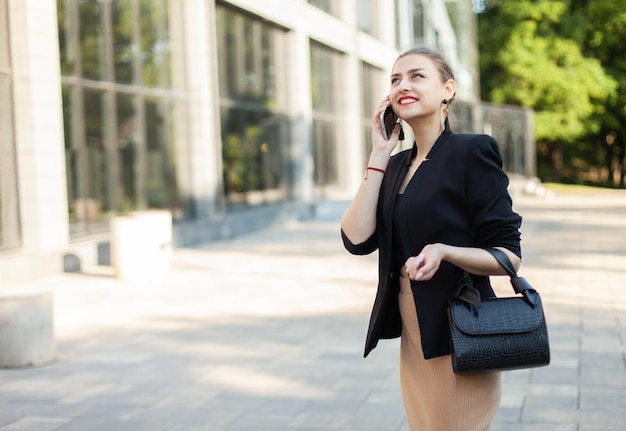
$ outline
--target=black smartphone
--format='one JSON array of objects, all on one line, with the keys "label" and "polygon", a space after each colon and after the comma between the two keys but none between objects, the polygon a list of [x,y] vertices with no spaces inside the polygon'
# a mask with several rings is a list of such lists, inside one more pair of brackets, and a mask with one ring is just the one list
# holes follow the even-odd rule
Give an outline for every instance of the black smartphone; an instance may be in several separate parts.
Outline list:
[{"label": "black smartphone", "polygon": [[[383,137],[388,140],[399,118],[394,112],[390,104],[381,115],[380,118]],[[399,139],[403,141],[404,137],[403,130],[401,128]]]}]

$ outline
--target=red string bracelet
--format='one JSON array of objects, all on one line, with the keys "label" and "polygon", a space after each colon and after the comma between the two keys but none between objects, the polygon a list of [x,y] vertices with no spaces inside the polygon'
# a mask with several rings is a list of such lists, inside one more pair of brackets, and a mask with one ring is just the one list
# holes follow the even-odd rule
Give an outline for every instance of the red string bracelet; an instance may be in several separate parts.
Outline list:
[{"label": "red string bracelet", "polygon": [[369,171],[370,170],[376,171],[382,173],[383,175],[386,174],[386,170],[374,167],[368,166],[366,168],[365,178],[363,179],[367,180]]}]

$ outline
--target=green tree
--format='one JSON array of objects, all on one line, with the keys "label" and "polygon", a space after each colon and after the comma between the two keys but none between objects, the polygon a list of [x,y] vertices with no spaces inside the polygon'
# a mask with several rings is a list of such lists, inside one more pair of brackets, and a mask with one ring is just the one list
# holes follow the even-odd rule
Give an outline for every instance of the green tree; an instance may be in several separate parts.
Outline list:
[{"label": "green tree", "polygon": [[615,92],[616,83],[604,70],[599,60],[585,55],[575,36],[582,37],[580,17],[572,14],[570,0],[503,0],[488,2],[486,10],[479,17],[479,43],[481,59],[482,98],[497,103],[518,105],[535,110],[535,136],[538,146],[540,178],[561,181],[566,170],[571,170],[571,153],[575,151],[581,139],[591,134],[597,135],[601,128],[600,112]]},{"label": "green tree", "polygon": [[606,184],[625,188],[626,181],[626,46],[623,42],[626,38],[626,3],[622,0],[595,0],[591,2],[586,0],[572,0],[572,11],[577,16],[584,17],[584,25],[579,26],[578,40],[586,54],[595,57],[599,60],[607,74],[611,76],[617,84],[615,97],[610,98],[604,106],[596,111],[596,120],[600,125],[600,132],[590,138],[595,147],[601,149],[598,161],[600,168],[600,180]]}]

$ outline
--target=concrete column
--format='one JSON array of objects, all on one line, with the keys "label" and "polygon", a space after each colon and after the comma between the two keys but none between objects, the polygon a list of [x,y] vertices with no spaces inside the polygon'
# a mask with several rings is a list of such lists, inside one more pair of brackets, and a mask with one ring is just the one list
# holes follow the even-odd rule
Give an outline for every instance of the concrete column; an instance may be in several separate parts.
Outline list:
[{"label": "concrete column", "polygon": [[62,106],[56,9],[56,0],[9,0],[10,41],[13,76],[14,111],[17,175],[23,246],[27,248],[47,252],[62,250],[68,243],[68,220],[62,113]]},{"label": "concrete column", "polygon": [[363,98],[361,80],[361,62],[359,56],[359,36],[357,10],[357,0],[348,0],[343,3],[344,7],[343,16],[344,21],[352,27],[352,43],[353,48],[346,53],[341,73],[338,98],[340,102],[339,109],[339,115],[340,119],[337,129],[338,155],[338,177],[340,190],[345,190],[348,198],[352,197],[360,183],[367,159],[363,161],[363,144],[364,140],[361,120],[363,105]]},{"label": "concrete column", "polygon": [[190,165],[190,187],[192,196],[196,203],[196,214],[199,219],[211,219],[219,209],[222,189],[221,160],[221,132],[219,118],[217,59],[217,47],[215,31],[215,2],[203,0],[187,0],[181,5],[184,30],[184,46],[186,91],[188,102],[186,111],[188,132]]},{"label": "concrete column", "polygon": [[290,101],[294,115],[291,134],[292,149],[291,158],[293,162],[294,197],[306,206],[312,205],[314,200],[314,187],[313,178],[314,164],[312,152],[312,105],[310,65],[310,41],[307,33],[300,28],[296,28],[291,35],[288,58],[288,69],[292,71],[290,77],[292,81],[290,87],[294,89]]}]

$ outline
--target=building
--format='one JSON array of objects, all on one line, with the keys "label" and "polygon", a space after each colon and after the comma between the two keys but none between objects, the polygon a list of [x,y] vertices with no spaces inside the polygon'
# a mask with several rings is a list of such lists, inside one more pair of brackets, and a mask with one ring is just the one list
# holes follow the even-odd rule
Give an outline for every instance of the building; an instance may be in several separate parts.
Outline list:
[{"label": "building", "polygon": [[[480,128],[482,119],[479,102],[475,20],[469,1],[455,0],[0,0],[0,284],[7,284],[64,270],[64,256],[77,256],[83,266],[108,263],[109,223],[114,216],[152,209],[166,209],[172,213],[175,243],[180,246],[226,237],[292,217],[302,217],[314,211],[317,202],[330,197],[351,195],[358,185],[367,159],[372,109],[386,93],[388,69],[401,51],[418,45],[437,48],[452,65],[459,83],[457,98],[464,107],[466,128]],[[523,161],[519,168],[527,174],[534,168]]]}]

